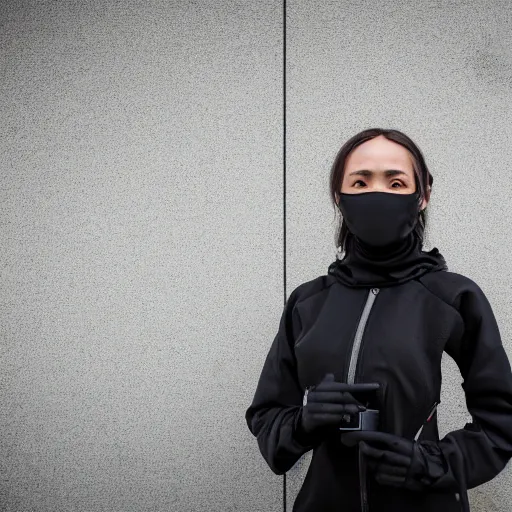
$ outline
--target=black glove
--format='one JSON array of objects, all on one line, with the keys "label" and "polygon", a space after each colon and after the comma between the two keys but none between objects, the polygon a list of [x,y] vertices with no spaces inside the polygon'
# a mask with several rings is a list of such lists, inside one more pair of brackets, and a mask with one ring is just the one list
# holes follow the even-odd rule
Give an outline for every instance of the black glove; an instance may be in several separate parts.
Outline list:
[{"label": "black glove", "polygon": [[433,441],[414,441],[388,433],[376,431],[354,431],[341,434],[341,442],[348,446],[353,446],[360,442],[359,448],[366,455],[368,467],[372,470],[378,483],[396,487],[403,487],[411,490],[420,491],[424,490],[445,474],[448,469],[447,463],[438,444]]},{"label": "black glove", "polygon": [[334,381],[334,374],[330,373],[325,375],[321,382],[308,389],[305,397],[306,403],[302,408],[299,415],[297,431],[299,436],[302,440],[315,438],[317,434],[328,428],[341,424],[344,414],[357,414],[367,408],[353,397],[351,392],[363,392],[374,391],[380,387],[380,383],[368,383],[348,384]]}]

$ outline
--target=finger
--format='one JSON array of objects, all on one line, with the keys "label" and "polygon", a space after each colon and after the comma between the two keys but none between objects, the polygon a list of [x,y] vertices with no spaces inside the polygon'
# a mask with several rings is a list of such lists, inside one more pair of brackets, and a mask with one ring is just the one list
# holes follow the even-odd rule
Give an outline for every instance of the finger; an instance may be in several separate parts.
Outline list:
[{"label": "finger", "polygon": [[315,414],[315,420],[314,418],[315,423],[319,424],[330,425],[339,425],[341,419],[340,415],[331,414],[327,413],[324,413],[320,414]]},{"label": "finger", "polygon": [[344,403],[348,403],[359,404],[362,403],[359,401],[353,396],[348,392],[341,392],[341,398]]},{"label": "finger", "polygon": [[370,435],[372,431],[354,431],[342,434],[341,441],[348,446],[353,446],[357,444],[361,441],[373,441],[375,438],[375,436]]},{"label": "finger", "polygon": [[363,383],[351,384],[338,382],[330,380],[328,381],[323,380],[317,387],[321,387],[322,390],[329,391],[356,392],[374,391],[380,388],[380,383]]},{"label": "finger", "polygon": [[383,460],[386,452],[384,450],[378,449],[370,445],[363,441],[361,441],[359,445],[360,449],[363,453],[365,455],[369,458],[379,462]]},{"label": "finger", "polygon": [[344,414],[356,415],[360,412],[366,410],[366,407],[362,406],[363,405],[349,404],[345,404],[347,405],[342,405]]},{"label": "finger", "polygon": [[327,414],[332,414],[337,415],[341,418],[342,414],[357,414],[361,410],[365,410],[364,406],[359,407],[358,405],[352,404],[338,404],[315,402],[311,402],[306,405],[309,412],[316,414],[318,413]]},{"label": "finger", "polygon": [[351,395],[349,393],[345,393],[337,391],[327,391],[323,390],[316,390],[308,394],[308,401],[311,402],[338,403],[361,403]]},{"label": "finger", "polygon": [[379,464],[379,462],[371,458],[366,458],[366,464],[367,466],[371,471],[376,472],[378,468]]},{"label": "finger", "polygon": [[411,462],[411,458],[401,454],[385,450],[377,449],[365,443],[361,443],[360,448],[361,450],[366,456],[382,462],[386,462],[392,465],[400,466],[408,468]]},{"label": "finger", "polygon": [[355,431],[349,435],[353,436],[353,440],[364,441],[370,444],[376,448],[389,449],[392,451],[406,455],[411,455],[411,443],[407,440],[393,434],[379,431]]},{"label": "finger", "polygon": [[378,483],[382,485],[386,485],[396,487],[402,487],[404,483],[404,479],[403,477],[388,475],[380,473],[375,474],[375,479]]},{"label": "finger", "polygon": [[409,467],[411,463],[411,458],[405,455],[394,452],[388,451],[384,451],[384,456],[380,459],[394,465],[406,467]]},{"label": "finger", "polygon": [[340,439],[341,443],[345,445],[345,446],[352,447],[356,445],[360,442],[360,438],[355,434],[359,434],[360,431],[352,431],[350,432],[342,433],[340,437]]},{"label": "finger", "polygon": [[403,466],[398,466],[382,463],[376,463],[377,467],[375,468],[375,472],[384,475],[399,476],[404,479],[407,475],[408,469]]},{"label": "finger", "polygon": [[366,458],[366,464],[370,471],[376,474],[397,476],[402,477],[405,481],[408,471],[407,467],[390,465],[371,458]]}]

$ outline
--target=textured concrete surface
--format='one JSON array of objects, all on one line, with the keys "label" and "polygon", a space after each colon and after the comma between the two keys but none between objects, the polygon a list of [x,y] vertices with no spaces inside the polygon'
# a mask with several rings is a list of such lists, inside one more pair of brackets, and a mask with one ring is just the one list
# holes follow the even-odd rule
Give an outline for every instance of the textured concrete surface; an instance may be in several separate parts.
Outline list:
[{"label": "textured concrete surface", "polygon": [[[0,193],[0,331],[1,367],[0,508],[6,512],[249,511],[282,512],[283,477],[274,475],[264,461],[243,417],[277,326],[283,303],[283,187],[282,6],[280,2],[54,1],[4,1],[0,3],[0,98],[2,171]],[[329,168],[341,143],[358,131],[371,126],[398,127],[421,146],[435,179],[426,247],[438,246],[452,270],[470,276],[482,286],[494,308],[507,351],[512,356],[511,279],[511,155],[512,12],[509,2],[323,2],[287,1],[287,64],[286,291],[326,271],[335,254],[333,213],[327,197]],[[439,408],[442,433],[462,426],[467,418],[458,371],[452,360],[443,360],[443,402]],[[469,493],[475,512],[510,511],[511,470],[507,468],[499,477]],[[288,512],[303,480],[311,454],[306,454],[287,475]]]}]

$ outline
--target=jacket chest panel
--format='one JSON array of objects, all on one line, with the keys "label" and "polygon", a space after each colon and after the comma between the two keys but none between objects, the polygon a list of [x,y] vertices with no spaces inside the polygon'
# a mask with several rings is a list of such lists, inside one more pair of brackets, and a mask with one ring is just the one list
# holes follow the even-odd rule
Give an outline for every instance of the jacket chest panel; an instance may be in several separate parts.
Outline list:
[{"label": "jacket chest panel", "polygon": [[329,289],[328,297],[315,298],[309,302],[301,305],[300,314],[302,322],[302,331],[296,340],[294,349],[297,361],[299,381],[303,389],[319,382],[326,373],[334,373],[335,379],[339,381],[344,381],[347,371],[354,337],[359,319],[367,297],[367,290],[352,291],[348,294],[338,287]]},{"label": "jacket chest panel", "polygon": [[426,418],[434,402],[439,402],[442,382],[441,369],[441,360],[444,346],[449,335],[450,318],[445,318],[446,309],[433,309],[420,297],[413,298],[405,296],[395,298],[391,301],[383,301],[375,305],[374,316],[369,318],[365,333],[366,338],[360,356],[357,382],[379,382],[385,387],[379,406],[382,412],[385,430],[408,437],[412,437]]},{"label": "jacket chest panel", "polygon": [[381,378],[392,384],[399,384],[407,400],[417,397],[417,388],[429,391],[440,386],[440,366],[444,347],[451,333],[454,322],[454,315],[434,297],[422,291],[411,287],[400,290],[382,290],[375,304],[365,329],[365,341],[360,354],[358,381],[374,378]]},{"label": "jacket chest panel", "polygon": [[[386,423],[391,431],[403,430],[404,434],[415,428],[417,423],[430,409],[433,402],[439,398],[441,383],[441,360],[445,344],[450,335],[454,323],[453,312],[420,285],[412,282],[412,285],[382,289],[369,301],[370,290],[332,287],[326,297],[318,297],[301,305],[302,329],[295,346],[299,379],[302,389],[317,383],[327,372],[334,373],[336,380],[346,382],[349,375],[349,362],[353,359],[352,376],[355,382],[379,382],[382,386],[377,398],[377,406],[383,409]],[[361,338],[354,357],[354,342],[357,337]],[[410,416],[410,421],[404,422],[403,414]]]}]

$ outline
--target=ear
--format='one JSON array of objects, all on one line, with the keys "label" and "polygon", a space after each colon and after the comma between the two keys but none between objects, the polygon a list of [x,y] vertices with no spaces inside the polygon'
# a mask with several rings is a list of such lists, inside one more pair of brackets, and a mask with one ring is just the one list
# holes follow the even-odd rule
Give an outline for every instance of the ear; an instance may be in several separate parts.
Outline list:
[{"label": "ear", "polygon": [[431,186],[429,184],[428,188],[427,197],[424,198],[421,207],[421,211],[423,211],[426,207],[430,199],[431,190]]}]

